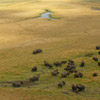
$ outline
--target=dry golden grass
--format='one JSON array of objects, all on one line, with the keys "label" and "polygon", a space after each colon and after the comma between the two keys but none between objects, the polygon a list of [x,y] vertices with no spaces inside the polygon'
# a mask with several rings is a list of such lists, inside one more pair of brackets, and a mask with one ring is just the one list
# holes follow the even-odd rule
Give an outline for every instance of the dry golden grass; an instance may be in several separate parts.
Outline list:
[{"label": "dry golden grass", "polygon": [[[100,2],[83,2],[79,0],[75,1],[71,0],[33,0],[35,1],[29,0],[23,0],[21,1],[17,0],[11,1],[13,0],[3,1],[5,0],[0,0],[1,4],[0,5],[0,81],[26,80],[34,74],[30,72],[33,65],[37,65],[40,69],[38,73],[43,74],[38,84],[40,84],[35,86],[34,85],[30,88],[26,87],[18,88],[19,89],[8,87],[0,87],[0,100],[62,100],[99,100],[99,94],[100,92],[98,88],[100,88],[99,84],[100,82],[100,76],[94,78],[91,76],[94,71],[100,73],[99,69],[93,61],[88,57],[84,57],[85,54],[93,52],[93,54],[97,56],[97,52],[95,50],[95,46],[100,44],[100,11],[92,10],[91,7],[100,7]],[[63,89],[59,89],[56,87],[58,82],[60,81],[59,77],[51,79],[50,70],[41,68],[44,60],[46,60],[52,63],[55,61],[65,59],[70,59],[70,58],[74,59],[78,66],[82,59],[85,59],[87,65],[82,71],[84,72],[85,78],[74,80],[72,75],[67,79],[63,79],[66,81],[66,85]],[[78,94],[71,92],[71,83],[83,82],[87,87],[86,92]],[[55,13],[51,16],[57,18],[61,18],[55,20],[41,19],[33,18],[38,16],[46,10],[44,9],[48,9]],[[43,54],[38,55],[34,56],[32,54],[32,50],[38,48],[43,48]],[[63,94],[62,91],[66,91],[70,94]],[[44,73],[47,71],[49,73]],[[42,71],[40,70],[44,70],[44,72]],[[62,68],[61,71],[62,73]]]}]

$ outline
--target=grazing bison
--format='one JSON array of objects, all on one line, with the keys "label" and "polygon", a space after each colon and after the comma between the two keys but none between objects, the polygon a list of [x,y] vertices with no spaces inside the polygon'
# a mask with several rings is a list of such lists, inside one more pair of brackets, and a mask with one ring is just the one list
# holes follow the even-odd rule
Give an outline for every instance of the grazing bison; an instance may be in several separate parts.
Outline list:
[{"label": "grazing bison", "polygon": [[78,92],[80,92],[85,90],[85,86],[81,84],[77,84],[76,86],[78,90]]},{"label": "grazing bison", "polygon": [[33,55],[34,54],[42,53],[43,52],[42,49],[37,49],[33,51]]},{"label": "grazing bison", "polygon": [[47,62],[45,61],[44,60],[44,65],[47,67],[52,68],[53,66]]},{"label": "grazing bison", "polygon": [[20,84],[23,85],[25,83],[22,81],[20,81]]},{"label": "grazing bison", "polygon": [[95,61],[98,61],[98,58],[97,57],[93,57],[94,62]]},{"label": "grazing bison", "polygon": [[54,64],[56,67],[61,66],[63,65],[59,62],[55,62]]},{"label": "grazing bison", "polygon": [[76,85],[72,84],[72,91],[75,92],[77,91],[77,89]]},{"label": "grazing bison", "polygon": [[71,66],[68,66],[64,68],[64,70],[69,71],[75,70],[75,67]]},{"label": "grazing bison", "polygon": [[64,70],[69,71],[69,68],[67,67],[65,67]]},{"label": "grazing bison", "polygon": [[76,72],[76,67],[74,63],[68,63],[67,67],[63,69],[70,72],[71,73]]},{"label": "grazing bison", "polygon": [[77,70],[73,69],[71,69],[70,71],[69,69],[69,73],[77,73]]},{"label": "grazing bison", "polygon": [[100,46],[96,46],[96,50],[100,50]]},{"label": "grazing bison", "polygon": [[99,76],[98,75],[98,73],[93,73],[93,77]]},{"label": "grazing bison", "polygon": [[71,69],[75,69],[76,67],[74,64],[72,65],[67,65],[67,68]]},{"label": "grazing bison", "polygon": [[63,72],[61,75],[62,78],[64,78],[68,76],[69,74],[69,72]]},{"label": "grazing bison", "polygon": [[69,61],[68,59],[68,64],[74,64],[74,62],[71,58]]},{"label": "grazing bison", "polygon": [[80,65],[80,67],[84,67],[85,63],[83,59]]},{"label": "grazing bison", "polygon": [[83,76],[83,75],[80,71],[79,73],[75,73],[74,76],[76,78],[82,78]]},{"label": "grazing bison", "polygon": [[58,84],[58,87],[62,87],[66,84],[65,83],[64,81],[60,81]]},{"label": "grazing bison", "polygon": [[35,76],[34,75],[31,79],[30,77],[30,82],[34,82],[39,80],[40,75],[39,74]]},{"label": "grazing bison", "polygon": [[35,65],[32,69],[32,73],[33,72],[37,71],[37,67]]},{"label": "grazing bison", "polygon": [[72,84],[72,91],[77,93],[81,92],[85,90],[85,86],[81,84],[75,84],[77,85]]},{"label": "grazing bison", "polygon": [[100,66],[100,62],[98,62],[98,66]]},{"label": "grazing bison", "polygon": [[55,69],[52,73],[52,76],[57,76],[59,73],[57,68],[56,71]]},{"label": "grazing bison", "polygon": [[19,81],[19,82],[12,83],[12,86],[15,87],[20,87],[25,84],[24,83],[23,81]]},{"label": "grazing bison", "polygon": [[61,61],[61,64],[66,64],[68,62],[66,61]]},{"label": "grazing bison", "polygon": [[100,56],[100,51],[98,53]]},{"label": "grazing bison", "polygon": [[74,76],[75,78],[79,78],[79,76],[80,78],[79,73],[75,73]]},{"label": "grazing bison", "polygon": [[21,83],[13,83],[12,86],[15,87],[21,87]]}]

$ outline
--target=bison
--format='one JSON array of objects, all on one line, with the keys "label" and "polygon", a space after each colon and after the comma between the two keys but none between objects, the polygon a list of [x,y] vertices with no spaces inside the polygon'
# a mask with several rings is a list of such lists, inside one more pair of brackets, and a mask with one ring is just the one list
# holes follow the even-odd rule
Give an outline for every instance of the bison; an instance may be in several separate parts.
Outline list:
[{"label": "bison", "polygon": [[62,78],[64,78],[68,76],[69,74],[69,72],[63,72],[61,75]]},{"label": "bison", "polygon": [[37,67],[35,65],[32,69],[32,73],[33,72],[37,71]]},{"label": "bison", "polygon": [[69,71],[71,73],[75,72],[76,71],[76,67],[74,63],[72,64],[68,64],[67,67],[64,68],[64,70]]},{"label": "bison", "polygon": [[34,75],[31,79],[30,77],[30,82],[34,82],[39,80],[40,75],[39,74],[35,76]]},{"label": "bison", "polygon": [[98,73],[93,73],[93,77],[99,76],[98,75]]},{"label": "bison", "polygon": [[72,91],[75,92],[77,91],[77,89],[76,85],[72,84]]},{"label": "bison", "polygon": [[85,63],[83,59],[80,65],[80,67],[84,67]]},{"label": "bison", "polygon": [[69,61],[68,59],[68,64],[74,64],[74,62],[71,58]]},{"label": "bison", "polygon": [[21,87],[21,83],[13,83],[12,86],[15,87]]},{"label": "bison", "polygon": [[100,56],[100,51],[98,53]]},{"label": "bison", "polygon": [[97,57],[93,57],[94,62],[95,61],[98,61],[98,58]]},{"label": "bison", "polygon": [[34,54],[42,53],[43,52],[42,49],[37,49],[33,51],[33,55]]},{"label": "bison", "polygon": [[73,69],[71,69],[70,71],[69,69],[69,73],[77,73],[77,70]]},{"label": "bison", "polygon": [[75,84],[77,85],[73,84],[72,85],[72,91],[77,93],[81,92],[85,90],[85,86],[81,84]]},{"label": "bison", "polygon": [[44,62],[44,66],[51,68],[54,67],[52,65],[45,61]]},{"label": "bison", "polygon": [[20,84],[23,85],[25,83],[22,81],[20,81]]},{"label": "bison", "polygon": [[81,84],[77,84],[76,86],[78,90],[78,92],[80,92],[85,90],[85,86]]},{"label": "bison", "polygon": [[58,62],[54,62],[54,64],[56,67],[61,66],[62,66],[62,63]]},{"label": "bison", "polygon": [[56,71],[55,69],[52,73],[52,76],[57,76],[59,73],[57,68]]},{"label": "bison", "polygon": [[96,46],[96,50],[100,50],[100,46]]},{"label": "bison", "polygon": [[98,62],[98,66],[100,66],[100,62]]},{"label": "bison", "polygon": [[64,81],[60,81],[58,84],[58,87],[62,87],[66,84],[65,83]]},{"label": "bison", "polygon": [[68,62],[66,61],[61,61],[61,64],[66,64]]},{"label": "bison", "polygon": [[80,71],[79,73],[75,73],[74,76],[76,78],[82,78],[83,76],[83,75]]}]

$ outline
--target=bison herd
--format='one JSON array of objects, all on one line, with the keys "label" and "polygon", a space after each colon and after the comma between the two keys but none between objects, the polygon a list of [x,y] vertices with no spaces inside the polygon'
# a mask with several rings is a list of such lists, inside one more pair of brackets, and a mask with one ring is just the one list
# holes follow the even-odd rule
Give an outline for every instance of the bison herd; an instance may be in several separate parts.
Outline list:
[{"label": "bison herd", "polygon": [[[50,62],[45,61],[43,62],[45,67],[52,69],[55,67],[57,68],[55,70],[51,72],[51,75],[54,76],[60,75],[62,79],[67,77],[71,74],[75,75],[72,77],[77,78],[82,78],[83,77],[83,73],[79,71],[76,69],[77,67],[74,61],[74,60],[71,59],[67,61],[65,60],[57,62],[55,62],[52,64],[48,63]],[[72,88],[71,86],[73,92],[79,93],[80,92],[85,91],[85,86],[84,85],[80,83],[81,84],[72,84]],[[30,78],[29,81],[32,82],[38,81],[40,77],[40,74],[36,75]],[[20,87],[25,83],[22,81],[14,83],[11,85],[14,87]],[[66,82],[65,81],[61,81],[59,82],[58,83],[58,87],[60,87],[60,88],[64,86],[65,86]],[[43,51],[42,49],[36,49],[38,50],[34,50],[33,53],[34,55],[40,53],[44,52]],[[67,66],[63,69],[65,71],[61,73],[60,73],[58,69],[58,67],[62,67],[62,65],[63,65]],[[93,57],[92,60],[94,60],[94,61],[99,63],[98,64],[98,66],[100,66],[100,62],[98,62],[99,60],[97,57]],[[80,67],[84,67],[85,66],[85,62],[83,59],[80,63]],[[32,72],[36,72],[38,69],[35,65],[31,70]],[[99,76],[98,75],[98,73],[93,73],[93,77]],[[100,50],[100,46],[96,46],[96,50]],[[100,56],[100,51],[98,53]]]},{"label": "bison herd", "polygon": [[35,76],[34,75],[31,79],[30,77],[30,82],[34,82],[39,80],[40,75],[39,74]]},{"label": "bison herd", "polygon": [[29,82],[24,81],[20,81],[12,83],[12,86],[15,87],[21,87],[25,85],[27,83],[35,82],[39,80],[40,76],[38,73],[37,75],[35,75],[29,79]]},{"label": "bison herd", "polygon": [[77,85],[73,84],[72,85],[72,91],[77,93],[80,92],[84,91],[85,90],[85,86],[82,84],[75,84]]}]

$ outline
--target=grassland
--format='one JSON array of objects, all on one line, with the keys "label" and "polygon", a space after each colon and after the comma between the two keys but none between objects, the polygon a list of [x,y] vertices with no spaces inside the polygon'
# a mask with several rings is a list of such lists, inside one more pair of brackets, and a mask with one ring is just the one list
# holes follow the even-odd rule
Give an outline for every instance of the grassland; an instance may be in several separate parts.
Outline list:
[{"label": "grassland", "polygon": [[[34,65],[38,67],[39,71],[33,74],[41,74],[40,80],[31,86],[18,88],[14,88],[7,84],[6,83],[7,87],[0,85],[0,100],[100,100],[100,69],[95,62],[91,60],[93,57],[86,57],[85,54],[91,53],[96,56],[100,59],[100,55],[99,57],[96,50],[95,51],[95,46],[100,45],[100,11],[93,10],[91,7],[100,7],[99,1],[91,2],[95,0],[86,0],[82,1],[78,0],[0,0],[0,82],[22,80],[26,80],[33,76],[31,69]],[[51,73],[54,69],[51,70],[43,66],[43,61],[46,60],[51,63],[62,60],[67,60],[73,58],[77,66],[79,66],[81,60],[84,59],[87,65],[83,68],[77,67],[78,70],[84,73],[84,77],[81,79],[75,79],[72,74],[67,78],[61,79],[59,74],[57,77],[51,77]],[[72,83],[83,83],[86,87],[86,91],[78,94],[72,92],[71,87]],[[52,21],[47,19],[40,19],[34,18],[45,12],[45,8],[53,12],[52,17],[57,18],[61,18]],[[38,48],[43,49],[43,53],[38,55],[32,55],[32,51]],[[57,88],[57,83],[62,80],[66,81],[66,85],[61,89]],[[94,78],[91,74],[95,72],[99,72],[99,76]],[[60,73],[64,71],[64,65],[61,69],[59,67]],[[69,94],[64,94],[63,92],[67,92]]]}]

